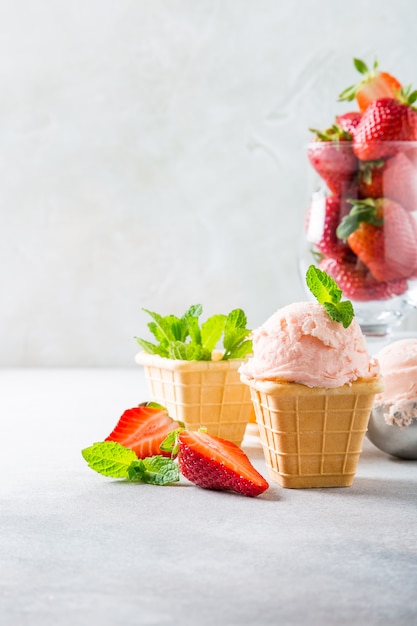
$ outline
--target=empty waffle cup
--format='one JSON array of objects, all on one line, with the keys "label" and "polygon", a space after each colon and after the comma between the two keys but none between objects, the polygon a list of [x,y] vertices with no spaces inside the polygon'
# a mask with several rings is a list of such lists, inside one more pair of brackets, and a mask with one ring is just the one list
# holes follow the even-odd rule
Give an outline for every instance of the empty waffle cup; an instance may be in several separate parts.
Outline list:
[{"label": "empty waffle cup", "polygon": [[172,418],[183,423],[188,430],[197,430],[201,427],[206,428],[208,433],[231,441],[240,446],[245,434],[246,427],[250,419],[252,404],[249,388],[241,382],[238,370],[244,359],[201,361],[192,361],[174,360],[141,352],[136,355],[135,361],[143,366],[152,401],[156,402],[165,407]]},{"label": "empty waffle cup", "polygon": [[280,485],[287,488],[347,487],[352,485],[366,432],[375,394],[382,390],[382,384],[379,378],[368,380],[362,379],[338,388],[312,388],[298,383],[276,383],[269,381],[255,381],[242,375],[241,380],[249,386],[254,407],[266,463],[271,478]]}]

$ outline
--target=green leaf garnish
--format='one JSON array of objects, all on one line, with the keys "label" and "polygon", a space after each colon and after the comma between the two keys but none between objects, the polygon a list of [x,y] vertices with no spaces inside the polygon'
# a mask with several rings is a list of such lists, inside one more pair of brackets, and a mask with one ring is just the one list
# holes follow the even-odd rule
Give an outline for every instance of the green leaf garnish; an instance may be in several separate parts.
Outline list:
[{"label": "green leaf garnish", "polygon": [[95,443],[91,446],[82,450],[82,455],[87,462],[90,468],[102,475],[113,478],[121,478],[130,481],[141,482],[158,485],[165,485],[179,480],[179,473],[178,466],[172,459],[159,455],[143,459],[139,459],[134,451],[125,447],[117,442],[107,441]]},{"label": "green leaf garnish", "polygon": [[91,446],[82,450],[82,455],[87,462],[90,468],[103,475],[115,478],[128,478],[128,469],[132,462],[137,460],[137,454],[132,450],[128,449],[116,442],[107,441],[95,443]]},{"label": "green leaf garnish", "polygon": [[333,279],[327,273],[311,264],[306,273],[306,282],[308,287],[319,303],[323,305],[326,311],[332,320],[342,323],[343,327],[346,328],[350,325],[354,316],[354,311],[352,303],[349,300],[341,301],[342,295],[342,291]]},{"label": "green leaf garnish", "polygon": [[179,448],[178,439],[179,434],[183,428],[179,428],[170,432],[163,441],[160,445],[161,451],[171,453],[171,458],[175,458],[177,456]]},{"label": "green leaf garnish", "polygon": [[246,328],[247,320],[245,313],[240,309],[232,310],[229,315],[217,314],[209,317],[204,323],[200,324],[199,318],[202,313],[202,305],[192,305],[180,319],[173,315],[163,316],[146,309],[142,309],[151,316],[152,320],[147,326],[158,343],[153,343],[141,338],[135,338],[138,344],[145,352],[176,360],[188,360],[207,361],[212,360],[212,354],[218,343],[223,342],[223,360],[235,358],[245,358],[252,350],[252,342],[249,338],[250,330]]},{"label": "green leaf garnish", "polygon": [[128,478],[132,481],[136,481],[163,486],[175,482],[179,481],[179,469],[177,464],[171,459],[158,454],[144,459],[138,459],[132,462],[128,469]]}]

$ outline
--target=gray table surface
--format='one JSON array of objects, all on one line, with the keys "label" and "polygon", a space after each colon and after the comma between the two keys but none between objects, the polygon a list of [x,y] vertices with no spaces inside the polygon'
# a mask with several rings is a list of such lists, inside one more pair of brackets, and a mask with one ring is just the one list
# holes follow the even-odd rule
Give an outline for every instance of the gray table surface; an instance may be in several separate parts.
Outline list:
[{"label": "gray table surface", "polygon": [[[124,369],[0,369],[0,411],[2,427],[0,449],[0,623],[5,626],[178,625],[350,625],[417,624],[417,463],[390,458],[366,440],[353,486],[345,489],[286,490],[274,484],[256,499],[200,489],[182,479],[180,485],[164,487],[127,483],[102,477],[89,469],[80,454],[81,449],[107,436],[124,410],[148,399],[141,368]],[[267,477],[261,446],[252,428],[243,446],[256,468]]]}]

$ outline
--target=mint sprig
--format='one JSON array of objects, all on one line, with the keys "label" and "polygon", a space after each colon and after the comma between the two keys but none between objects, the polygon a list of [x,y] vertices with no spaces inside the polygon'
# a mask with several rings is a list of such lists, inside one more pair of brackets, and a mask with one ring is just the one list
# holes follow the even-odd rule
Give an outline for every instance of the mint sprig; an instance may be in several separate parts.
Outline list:
[{"label": "mint sprig", "polygon": [[349,300],[341,301],[342,295],[342,291],[332,277],[325,272],[311,264],[306,273],[306,283],[311,292],[316,298],[319,303],[323,305],[326,311],[332,320],[342,323],[344,328],[348,328],[354,318],[354,311],[352,303]]},{"label": "mint sprig", "polygon": [[102,475],[113,478],[119,478],[134,482],[142,482],[157,485],[165,485],[179,481],[179,471],[178,466],[175,461],[167,457],[161,455],[157,455],[143,459],[139,459],[134,451],[125,447],[117,442],[105,441],[95,443],[91,446],[82,450],[82,456],[87,462],[90,468]]},{"label": "mint sprig", "polygon": [[222,361],[234,358],[244,358],[252,351],[252,341],[248,338],[251,331],[247,327],[247,318],[242,309],[234,309],[228,315],[218,314],[211,316],[202,324],[199,319],[203,310],[201,305],[192,305],[180,318],[174,315],[163,316],[147,309],[143,309],[153,320],[147,325],[157,342],[156,344],[144,339],[135,337],[138,344],[145,352],[176,360],[187,360],[208,361],[212,360],[212,352],[221,341],[223,345],[223,352]]}]

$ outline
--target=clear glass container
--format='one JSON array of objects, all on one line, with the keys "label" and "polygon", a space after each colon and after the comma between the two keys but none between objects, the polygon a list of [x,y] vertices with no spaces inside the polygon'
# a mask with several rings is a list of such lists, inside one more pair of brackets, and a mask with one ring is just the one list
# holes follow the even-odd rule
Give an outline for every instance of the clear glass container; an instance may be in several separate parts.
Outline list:
[{"label": "clear glass container", "polygon": [[302,282],[309,264],[314,264],[331,275],[342,289],[345,298],[352,301],[358,321],[365,335],[372,337],[384,337],[399,327],[409,313],[417,307],[417,142],[373,142],[369,144],[357,144],[347,141],[315,141],[307,145],[308,187],[299,252],[299,266]]}]

